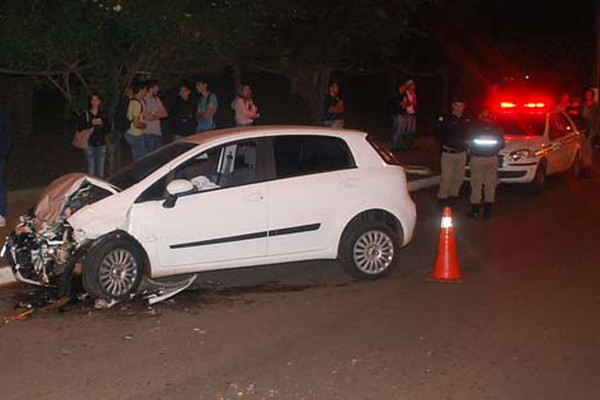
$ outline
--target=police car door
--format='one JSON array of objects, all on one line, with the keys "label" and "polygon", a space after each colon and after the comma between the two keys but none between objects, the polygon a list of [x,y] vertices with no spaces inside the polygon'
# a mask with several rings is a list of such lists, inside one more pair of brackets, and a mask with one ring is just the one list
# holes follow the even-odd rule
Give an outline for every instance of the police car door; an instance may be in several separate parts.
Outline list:
[{"label": "police car door", "polygon": [[548,165],[548,173],[550,174],[566,170],[569,166],[569,138],[568,132],[565,128],[566,121],[564,121],[564,117],[558,113],[551,113],[549,117],[548,142],[548,151],[547,155]]}]

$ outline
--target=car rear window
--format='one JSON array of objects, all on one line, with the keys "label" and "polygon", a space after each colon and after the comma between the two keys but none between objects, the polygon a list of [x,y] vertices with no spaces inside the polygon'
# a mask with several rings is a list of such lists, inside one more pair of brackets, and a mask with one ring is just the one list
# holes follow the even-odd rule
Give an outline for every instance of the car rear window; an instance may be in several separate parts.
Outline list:
[{"label": "car rear window", "polygon": [[397,154],[396,154],[390,149],[388,145],[369,134],[366,139],[369,143],[376,151],[381,158],[382,158],[384,162],[390,165],[396,165],[401,166],[403,165]]},{"label": "car rear window", "polygon": [[273,141],[276,169],[277,178],[284,178],[332,171],[346,169],[355,167],[355,163],[351,153],[345,141],[337,137],[308,135],[277,136]]},{"label": "car rear window", "polygon": [[513,115],[501,117],[494,121],[494,122],[498,124],[503,131],[505,135],[526,136],[540,136],[544,134],[546,121],[546,114],[533,114],[531,115]]}]

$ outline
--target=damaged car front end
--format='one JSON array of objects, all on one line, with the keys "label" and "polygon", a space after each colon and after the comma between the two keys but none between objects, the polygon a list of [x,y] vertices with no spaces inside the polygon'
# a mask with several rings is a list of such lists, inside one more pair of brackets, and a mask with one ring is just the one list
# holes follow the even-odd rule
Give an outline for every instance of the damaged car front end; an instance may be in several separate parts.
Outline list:
[{"label": "damaged car front end", "polygon": [[88,241],[84,240],[78,242],[74,238],[74,231],[69,221],[70,217],[83,208],[115,193],[119,190],[107,182],[84,174],[74,173],[59,178],[50,184],[40,197],[36,205],[20,218],[13,233],[8,237],[2,249],[2,256],[10,262],[15,278],[24,283],[37,286],[55,288],[58,295],[63,295],[70,287],[71,276],[83,254]]}]

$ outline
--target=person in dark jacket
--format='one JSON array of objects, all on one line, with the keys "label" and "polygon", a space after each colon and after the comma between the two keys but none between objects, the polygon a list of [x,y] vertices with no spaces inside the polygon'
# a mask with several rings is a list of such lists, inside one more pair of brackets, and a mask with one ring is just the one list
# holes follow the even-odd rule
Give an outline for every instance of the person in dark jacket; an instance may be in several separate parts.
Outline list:
[{"label": "person in dark jacket", "polygon": [[184,83],[180,85],[178,96],[173,103],[170,115],[173,123],[174,139],[178,140],[182,138],[196,133],[196,128],[197,124],[196,119],[196,115],[197,101],[192,98],[192,87],[188,84]]},{"label": "person in dark jacket", "polygon": [[469,143],[470,163],[470,174],[471,194],[470,198],[471,206],[471,211],[467,214],[474,218],[478,218],[480,214],[480,206],[483,192],[484,208],[483,215],[485,219],[491,217],[492,207],[495,200],[495,193],[497,184],[498,154],[505,146],[505,142],[502,129],[491,120],[489,111],[485,109],[481,111],[478,120],[472,125]]},{"label": "person in dark jacket", "polygon": [[451,205],[458,197],[460,189],[464,180],[467,156],[466,151],[468,147],[469,121],[463,115],[466,105],[464,101],[457,97],[451,104],[451,113],[439,117],[435,129],[436,138],[441,147],[441,171],[440,184],[438,194],[438,200],[441,206]]},{"label": "person in dark jacket", "polygon": [[104,169],[106,154],[106,136],[110,129],[110,123],[106,113],[101,107],[102,103],[102,97],[97,93],[92,93],[89,98],[89,108],[80,114],[77,121],[77,131],[89,129],[93,129],[91,136],[89,138],[89,144],[88,148],[84,150],[87,162],[87,170],[88,174],[100,177],[104,177]]},{"label": "person in dark jacket", "polygon": [[6,161],[12,145],[12,122],[8,114],[1,110],[0,111],[0,227],[4,227],[6,224],[7,210],[7,203],[5,183],[5,172]]}]

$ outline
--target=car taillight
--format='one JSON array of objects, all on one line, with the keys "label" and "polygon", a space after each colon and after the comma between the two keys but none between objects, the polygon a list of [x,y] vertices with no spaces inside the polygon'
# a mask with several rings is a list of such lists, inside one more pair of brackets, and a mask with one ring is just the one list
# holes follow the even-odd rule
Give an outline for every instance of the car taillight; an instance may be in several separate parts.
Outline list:
[{"label": "car taillight", "polygon": [[376,151],[386,164],[402,166],[403,165],[398,157],[395,153],[391,151],[387,145],[373,137],[374,136],[369,135],[366,139],[369,143]]}]

